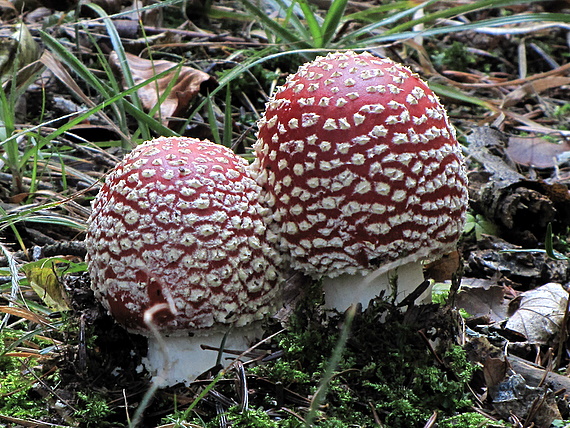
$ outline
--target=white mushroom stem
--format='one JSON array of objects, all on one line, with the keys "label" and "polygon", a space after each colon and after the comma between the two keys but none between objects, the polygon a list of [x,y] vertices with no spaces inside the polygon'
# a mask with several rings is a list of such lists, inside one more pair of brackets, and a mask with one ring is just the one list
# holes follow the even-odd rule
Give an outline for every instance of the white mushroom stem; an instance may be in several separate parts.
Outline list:
[{"label": "white mushroom stem", "polygon": [[[322,285],[325,297],[325,307],[329,309],[336,309],[343,312],[355,303],[360,303],[365,309],[371,300],[377,297],[384,291],[384,298],[389,301],[400,302],[415,290],[424,280],[423,270],[421,262],[412,262],[387,271],[384,267],[365,275],[354,275],[344,274],[334,278],[324,277],[322,281]],[[430,302],[431,288],[427,288],[415,302],[420,303]]]},{"label": "white mushroom stem", "polygon": [[[159,387],[171,386],[180,383],[189,384],[202,374],[216,365],[218,354],[224,340],[225,331],[219,330],[215,331],[198,331],[193,337],[177,335],[156,337],[148,337],[148,354],[142,361],[145,367]],[[259,322],[254,324],[230,330],[223,345],[224,350],[237,351],[238,354],[247,350],[262,331]],[[224,353],[220,362],[225,367],[229,365],[232,359],[237,357],[236,353]]]}]

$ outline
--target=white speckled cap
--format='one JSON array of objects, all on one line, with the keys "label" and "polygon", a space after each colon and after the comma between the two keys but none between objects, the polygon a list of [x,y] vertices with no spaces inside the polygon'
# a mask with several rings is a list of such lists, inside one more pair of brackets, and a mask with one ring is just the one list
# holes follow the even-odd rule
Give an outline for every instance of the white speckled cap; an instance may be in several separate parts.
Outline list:
[{"label": "white speckled cap", "polygon": [[209,328],[219,324],[240,326],[261,318],[276,305],[279,294],[279,276],[276,266],[280,258],[268,241],[266,227],[263,221],[263,210],[258,200],[259,187],[249,174],[246,161],[227,148],[207,141],[178,137],[162,138],[149,141],[135,148],[110,174],[94,202],[86,239],[90,275],[95,294],[117,321],[130,330],[144,333],[147,328],[142,319],[146,311],[161,304],[166,308],[155,315],[154,322],[163,331]]},{"label": "white speckled cap", "polygon": [[342,52],[329,54],[304,65],[278,90],[267,106],[264,117],[260,120],[258,138],[255,148],[256,159],[251,168],[262,190],[263,203],[270,211],[270,227],[278,237],[280,247],[289,257],[293,267],[315,277],[369,272],[378,269],[390,270],[399,265],[437,256],[453,250],[463,228],[468,201],[466,173],[460,148],[445,111],[436,96],[420,78],[405,67],[388,59],[381,59],[367,53]]}]

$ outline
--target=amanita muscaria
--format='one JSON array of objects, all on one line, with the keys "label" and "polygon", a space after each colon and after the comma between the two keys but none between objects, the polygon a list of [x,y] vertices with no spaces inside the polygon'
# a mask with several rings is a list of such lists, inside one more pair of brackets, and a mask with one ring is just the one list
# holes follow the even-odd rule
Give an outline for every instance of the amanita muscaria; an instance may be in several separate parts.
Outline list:
[{"label": "amanita muscaria", "polygon": [[437,97],[419,77],[400,64],[365,53],[337,52],[316,59],[300,67],[272,97],[260,122],[252,171],[262,189],[263,204],[270,209],[269,226],[278,237],[279,247],[287,256],[292,267],[316,278],[323,278],[326,305],[342,309],[357,301],[365,305],[385,288],[390,296],[387,276],[397,274],[397,300],[401,300],[423,281],[422,260],[435,258],[454,250],[463,227],[468,201],[466,174],[460,147],[445,111]]},{"label": "amanita muscaria", "polygon": [[204,344],[219,347],[225,333],[232,329],[225,348],[239,347],[244,351],[258,332],[253,326],[279,304],[279,274],[276,268],[279,258],[269,241],[258,198],[259,189],[246,168],[247,162],[227,148],[207,141],[178,137],[163,137],[141,144],[126,156],[109,175],[94,202],[86,239],[90,275],[95,294],[116,320],[130,331],[149,336],[147,367],[163,386],[190,380],[215,365],[217,352],[201,350],[200,345]]}]

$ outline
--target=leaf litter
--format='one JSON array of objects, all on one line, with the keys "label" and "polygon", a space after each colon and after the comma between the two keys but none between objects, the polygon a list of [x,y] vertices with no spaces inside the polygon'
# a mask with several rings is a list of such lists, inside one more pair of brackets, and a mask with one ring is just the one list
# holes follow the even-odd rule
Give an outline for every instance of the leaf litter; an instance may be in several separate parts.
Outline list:
[{"label": "leaf litter", "polygon": [[[182,116],[188,109],[192,100],[197,96],[199,92],[207,93],[207,88],[213,89],[216,85],[215,80],[212,76],[200,70],[185,66],[169,61],[144,59],[132,54],[126,53],[127,64],[120,64],[119,59],[116,52],[112,52],[109,57],[110,64],[119,74],[122,67],[128,67],[133,76],[134,82],[138,83],[146,81],[156,75],[168,70],[172,72],[140,88],[137,92],[146,111],[158,110],[156,114],[166,125],[174,116]],[[128,88],[123,78],[123,88]]]},{"label": "leaf litter", "polygon": [[559,334],[566,314],[568,303],[568,292],[561,284],[555,283],[550,283],[522,293],[514,300],[509,305],[512,313],[506,323],[505,327],[520,333],[527,339],[528,343],[533,344],[545,345],[552,344],[552,340]]}]

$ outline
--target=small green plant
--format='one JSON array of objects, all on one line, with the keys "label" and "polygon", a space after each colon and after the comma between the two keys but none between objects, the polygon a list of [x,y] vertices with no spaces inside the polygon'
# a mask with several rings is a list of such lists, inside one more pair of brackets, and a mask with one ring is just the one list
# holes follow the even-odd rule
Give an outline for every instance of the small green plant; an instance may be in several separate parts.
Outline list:
[{"label": "small green plant", "polygon": [[483,234],[495,236],[497,235],[498,231],[495,225],[480,214],[476,214],[468,213],[466,217],[466,221],[463,232],[466,234],[473,234],[477,241],[481,240]]},{"label": "small green plant", "polygon": [[77,410],[74,415],[79,421],[80,419],[86,427],[94,427],[111,426],[104,423],[104,422],[113,412],[104,397],[94,392],[77,392],[78,401],[75,405]]},{"label": "small green plant", "polygon": [[[278,21],[271,18],[257,5],[247,0],[241,0],[244,7],[261,22],[268,35],[272,35],[275,42],[291,44],[292,49],[309,49],[314,48],[319,49],[329,46],[331,41],[337,32],[347,4],[348,0],[333,0],[324,18],[316,13],[307,0],[301,0],[287,5],[284,1],[278,0],[277,3],[285,16]],[[304,20],[298,18],[299,13],[303,16]]]},{"label": "small green plant", "polygon": [[454,70],[466,70],[468,66],[473,65],[476,61],[476,57],[467,50],[464,44],[454,41],[451,46],[446,47],[432,57],[435,65],[446,67],[452,66]]},{"label": "small green plant", "polygon": [[552,224],[548,223],[546,232],[545,237],[545,250],[544,250],[549,257],[556,260],[570,260],[570,258],[562,254],[554,249],[554,235],[552,229]]},{"label": "small green plant", "polygon": [[[368,8],[364,11],[344,15],[347,0],[333,0],[327,11],[316,11],[307,0],[288,2],[281,0],[274,2],[278,7],[278,19],[269,16],[264,9],[249,0],[242,0],[243,7],[261,24],[271,42],[280,43],[290,49],[317,49],[364,48],[384,43],[407,41],[419,36],[428,37],[436,35],[460,32],[483,26],[497,26],[532,21],[541,21],[548,20],[568,22],[570,18],[561,14],[549,14],[529,13],[494,17],[483,21],[453,25],[445,23],[445,19],[483,9],[500,9],[515,3],[530,3],[532,0],[514,1],[481,0],[453,7],[438,7],[439,2],[432,0],[419,3],[410,1],[397,1]],[[420,11],[424,12],[418,17],[414,16]],[[438,20],[443,21],[444,25],[438,24]],[[345,26],[349,22],[354,25]]]},{"label": "small green plant", "polygon": [[562,119],[568,117],[570,114],[570,103],[566,103],[558,107],[557,105],[555,108],[553,114],[554,117]]},{"label": "small green plant", "polygon": [[554,260],[561,260],[570,261],[570,257],[566,256],[554,248],[554,235],[552,229],[552,224],[548,222],[546,230],[545,237],[544,249],[537,249],[539,248],[531,249],[515,249],[505,250],[501,252],[512,252],[514,253],[519,252],[526,253],[524,252],[544,253],[550,258]]}]

